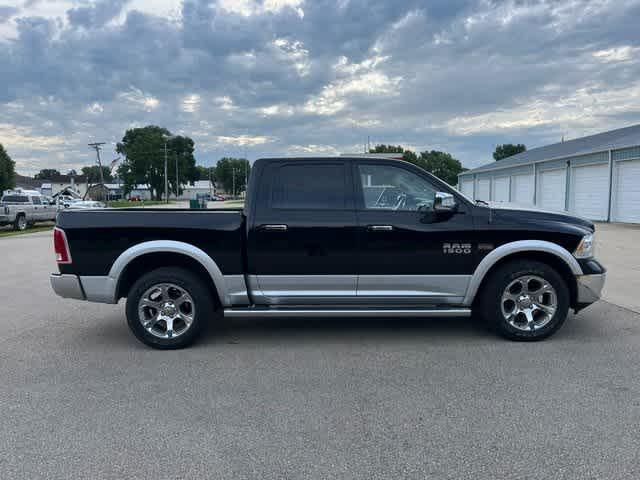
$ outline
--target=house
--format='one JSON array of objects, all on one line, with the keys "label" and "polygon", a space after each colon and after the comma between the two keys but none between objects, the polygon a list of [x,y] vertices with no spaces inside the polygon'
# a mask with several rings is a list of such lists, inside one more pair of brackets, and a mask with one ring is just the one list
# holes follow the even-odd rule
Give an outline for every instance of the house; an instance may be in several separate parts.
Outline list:
[{"label": "house", "polygon": [[128,195],[128,199],[137,200],[152,200],[151,191],[149,185],[145,184],[136,184]]},{"label": "house", "polygon": [[87,177],[84,175],[59,175],[49,179],[39,181],[40,183],[39,187],[42,195],[53,196],[60,193],[64,190],[71,190],[77,193],[80,197],[84,197],[87,191],[88,186],[87,181]]},{"label": "house", "polygon": [[188,184],[183,187],[183,190],[179,197],[178,196],[179,200],[186,200],[197,199],[198,195],[213,195],[215,192],[215,186],[211,181],[207,180],[197,180],[192,184]]},{"label": "house", "polygon": [[39,192],[42,182],[43,181],[35,179],[31,177],[16,174],[15,179],[15,185],[16,189],[31,190],[38,190]]},{"label": "house", "polygon": [[636,223],[640,223],[640,124],[537,148],[463,172],[459,176],[459,190],[470,198],[477,200],[519,203],[525,205],[533,205],[550,210],[565,211],[591,220]]},{"label": "house", "polygon": [[99,183],[93,185],[88,188],[85,197],[86,198],[97,201],[104,201],[121,200],[123,197],[123,190],[121,184],[109,183]]}]

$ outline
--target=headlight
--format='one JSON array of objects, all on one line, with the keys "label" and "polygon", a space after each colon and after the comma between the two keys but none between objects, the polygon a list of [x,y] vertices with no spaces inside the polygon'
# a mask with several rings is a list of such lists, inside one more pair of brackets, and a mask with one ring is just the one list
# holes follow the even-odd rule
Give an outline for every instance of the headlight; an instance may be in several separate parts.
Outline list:
[{"label": "headlight", "polygon": [[594,256],[595,243],[594,240],[594,234],[588,234],[583,237],[573,254],[574,257],[579,259],[590,258]]}]

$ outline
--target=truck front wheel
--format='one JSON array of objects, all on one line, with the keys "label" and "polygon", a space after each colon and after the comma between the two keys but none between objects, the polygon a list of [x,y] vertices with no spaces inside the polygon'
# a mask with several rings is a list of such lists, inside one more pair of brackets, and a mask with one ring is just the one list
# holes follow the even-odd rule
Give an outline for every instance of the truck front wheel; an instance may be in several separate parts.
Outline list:
[{"label": "truck front wheel", "polygon": [[213,316],[214,306],[210,293],[199,277],[185,269],[173,267],[164,267],[152,271],[140,277],[132,286],[127,297],[126,309],[127,321],[131,330],[138,339],[147,345],[159,349],[176,349],[186,347],[195,341],[202,333],[208,320]]},{"label": "truck front wheel", "polygon": [[488,279],[479,295],[481,296],[478,303],[479,313],[490,327],[499,334],[511,340],[532,341],[544,339],[556,332],[563,324],[568,314],[569,304],[569,290],[562,276],[550,266],[542,262],[525,260],[515,260],[499,267]]}]

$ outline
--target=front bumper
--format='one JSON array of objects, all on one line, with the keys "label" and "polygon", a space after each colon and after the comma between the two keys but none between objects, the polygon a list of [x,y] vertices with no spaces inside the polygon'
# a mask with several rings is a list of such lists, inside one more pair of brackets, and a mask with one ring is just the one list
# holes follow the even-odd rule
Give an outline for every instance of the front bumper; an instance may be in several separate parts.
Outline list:
[{"label": "front bumper", "polygon": [[576,277],[577,283],[577,304],[586,306],[595,302],[600,299],[602,290],[606,279],[606,273],[602,273],[600,274],[580,275]]},{"label": "front bumper", "polygon": [[79,278],[77,275],[65,274],[51,274],[50,277],[51,285],[55,293],[61,297],[82,300],[86,300],[86,296],[83,289]]}]

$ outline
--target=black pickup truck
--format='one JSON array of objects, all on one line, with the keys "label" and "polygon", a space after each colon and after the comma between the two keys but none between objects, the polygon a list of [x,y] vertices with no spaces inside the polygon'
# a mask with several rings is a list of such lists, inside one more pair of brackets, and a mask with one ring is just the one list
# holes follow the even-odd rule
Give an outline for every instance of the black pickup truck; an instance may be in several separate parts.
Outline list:
[{"label": "black pickup truck", "polygon": [[576,312],[599,299],[606,271],[593,257],[594,225],[589,221],[559,213],[501,207],[474,202],[431,174],[398,159],[336,157],[264,159],[255,162],[243,210],[110,209],[60,212],[53,237],[59,272],[51,275],[52,288],[62,297],[114,304],[126,297],[126,315],[130,329],[142,342],[157,348],[178,348],[188,345],[199,336],[209,321],[222,314],[226,317],[408,317],[446,317],[476,314],[501,335],[515,340],[538,340],[550,336],[563,324],[570,308]]}]

